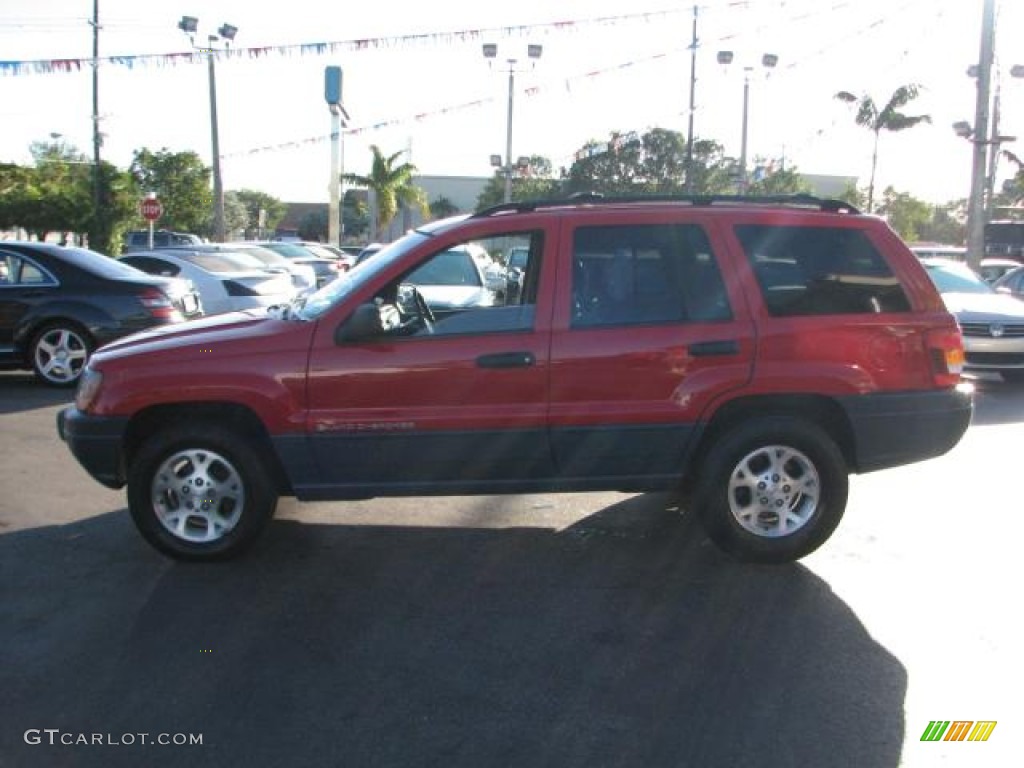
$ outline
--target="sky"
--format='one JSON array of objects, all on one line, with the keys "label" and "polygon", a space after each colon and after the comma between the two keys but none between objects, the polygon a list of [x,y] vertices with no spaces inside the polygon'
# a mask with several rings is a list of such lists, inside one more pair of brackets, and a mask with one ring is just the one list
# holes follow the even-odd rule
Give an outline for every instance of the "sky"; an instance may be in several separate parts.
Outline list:
[{"label": "sky", "polygon": [[[351,119],[343,135],[345,172],[368,173],[371,143],[388,155],[402,151],[423,175],[490,176],[489,157],[505,151],[510,57],[515,59],[512,155],[543,155],[558,169],[588,140],[606,140],[612,131],[646,131],[657,126],[687,134],[694,3],[675,0],[516,0],[515,4],[454,0],[347,3],[304,0],[267,4],[244,0],[98,0],[100,24],[99,106],[103,159],[127,168],[136,149],[196,151],[207,164],[211,159],[208,70],[200,56],[192,64],[170,55],[193,50],[177,24],[183,14],[199,17],[199,45],[224,22],[236,26],[235,56],[216,60],[221,169],[226,189],[256,189],[290,202],[327,202],[330,170],[330,116],[324,98],[324,68],[338,65],[344,72],[344,102]],[[854,125],[852,109],[833,98],[839,89],[869,95],[881,104],[902,84],[921,84],[921,95],[905,111],[931,116],[931,123],[881,138],[876,189],[890,186],[937,205],[969,195],[972,146],[952,131],[953,122],[975,120],[976,83],[966,72],[979,58],[983,0],[708,0],[699,4],[694,124],[696,137],[716,139],[730,156],[740,155],[744,81],[748,84],[748,154],[810,174],[853,176],[866,188],[871,165],[872,133]],[[29,143],[57,138],[92,156],[92,0],[0,0],[0,162],[29,163]],[[998,0],[996,72],[1001,83],[1001,135],[1024,135],[1024,80],[1009,77],[1012,64],[1024,64],[1024,54],[1010,44],[1024,29],[1024,1]],[[500,47],[493,66],[482,56],[481,45],[491,41]],[[529,66],[526,45],[542,44],[543,55]],[[72,71],[46,71],[54,60],[70,60]],[[774,70],[760,66],[765,52],[779,56]],[[720,50],[734,52],[731,66],[716,63]],[[999,178],[1013,174],[1004,161]]]}]

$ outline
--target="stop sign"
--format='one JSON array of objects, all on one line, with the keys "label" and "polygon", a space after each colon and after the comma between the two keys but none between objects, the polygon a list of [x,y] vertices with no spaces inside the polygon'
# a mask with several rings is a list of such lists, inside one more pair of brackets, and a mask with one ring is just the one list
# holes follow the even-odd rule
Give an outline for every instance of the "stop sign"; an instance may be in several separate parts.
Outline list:
[{"label": "stop sign", "polygon": [[161,217],[163,210],[162,205],[158,198],[153,197],[143,199],[140,204],[139,209],[142,216],[149,221],[155,221]]}]

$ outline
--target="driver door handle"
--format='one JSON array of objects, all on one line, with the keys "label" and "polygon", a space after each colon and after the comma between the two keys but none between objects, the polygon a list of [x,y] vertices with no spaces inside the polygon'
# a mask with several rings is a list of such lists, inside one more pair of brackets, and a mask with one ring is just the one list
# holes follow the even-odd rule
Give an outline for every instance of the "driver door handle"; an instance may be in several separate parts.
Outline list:
[{"label": "driver door handle", "polygon": [[498,369],[505,368],[521,368],[533,366],[536,362],[533,354],[525,351],[512,352],[483,355],[476,358],[476,363],[477,367]]}]

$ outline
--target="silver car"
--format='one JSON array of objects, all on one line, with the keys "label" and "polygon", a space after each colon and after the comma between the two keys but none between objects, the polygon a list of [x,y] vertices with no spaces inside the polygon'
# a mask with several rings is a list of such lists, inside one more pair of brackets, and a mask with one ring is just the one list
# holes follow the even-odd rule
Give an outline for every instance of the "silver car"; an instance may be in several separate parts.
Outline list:
[{"label": "silver car", "polygon": [[929,275],[938,289],[947,308],[956,316],[963,335],[967,370],[999,372],[1006,382],[1024,382],[1024,302],[1012,296],[998,292],[965,265],[939,259],[927,259],[923,261]]}]

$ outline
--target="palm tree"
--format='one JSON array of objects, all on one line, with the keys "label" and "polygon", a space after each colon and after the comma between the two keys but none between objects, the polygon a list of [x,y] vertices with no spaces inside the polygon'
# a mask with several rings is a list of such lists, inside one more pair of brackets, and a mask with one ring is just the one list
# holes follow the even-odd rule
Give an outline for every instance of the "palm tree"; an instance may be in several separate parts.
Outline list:
[{"label": "palm tree", "polygon": [[404,151],[400,151],[385,157],[377,145],[370,146],[373,157],[369,175],[345,174],[344,179],[350,183],[368,188],[375,193],[377,233],[384,231],[397,214],[399,205],[416,206],[425,219],[430,215],[424,192],[412,184],[412,179],[417,170],[411,163],[396,164]]},{"label": "palm tree", "polygon": [[891,96],[886,104],[880,110],[870,96],[864,95],[858,97],[847,91],[839,91],[834,97],[848,104],[857,104],[856,124],[874,132],[874,141],[867,207],[870,213],[873,209],[873,202],[879,138],[882,131],[898,132],[912,127],[922,122],[930,122],[930,115],[910,116],[899,111],[919,95],[920,85],[910,84],[898,88]]}]

